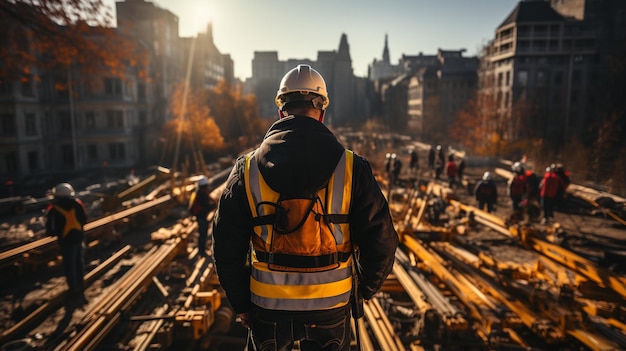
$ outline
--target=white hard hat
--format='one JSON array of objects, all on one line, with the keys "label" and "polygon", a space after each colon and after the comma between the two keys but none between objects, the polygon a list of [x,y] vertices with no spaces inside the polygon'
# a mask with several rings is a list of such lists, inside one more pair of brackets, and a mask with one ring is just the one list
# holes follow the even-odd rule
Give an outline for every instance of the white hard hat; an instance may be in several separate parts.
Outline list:
[{"label": "white hard hat", "polygon": [[205,186],[209,185],[209,181],[207,177],[206,176],[202,176],[198,181],[197,184],[199,187],[204,186]]},{"label": "white hard hat", "polygon": [[282,109],[285,104],[289,102],[287,95],[295,100],[306,100],[311,101],[313,107],[318,108],[323,110],[327,108],[329,104],[329,100],[325,81],[319,72],[307,65],[301,64],[296,67],[285,74],[280,83],[275,100],[276,105]]},{"label": "white hard hat", "polygon": [[52,193],[55,198],[70,198],[74,196],[75,192],[72,186],[68,183],[61,183],[57,185],[52,189]]},{"label": "white hard hat", "polygon": [[492,179],[491,174],[491,173],[487,171],[488,172],[485,172],[482,178],[483,180],[487,181]]}]

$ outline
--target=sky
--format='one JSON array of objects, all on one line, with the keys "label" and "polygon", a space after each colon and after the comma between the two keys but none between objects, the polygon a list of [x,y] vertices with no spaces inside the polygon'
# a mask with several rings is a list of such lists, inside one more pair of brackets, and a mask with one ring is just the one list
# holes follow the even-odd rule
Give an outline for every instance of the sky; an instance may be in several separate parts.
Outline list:
[{"label": "sky", "polygon": [[[281,0],[147,0],[159,7],[170,11],[179,17],[179,36],[184,37],[193,37],[199,32],[206,32],[207,24],[212,22],[214,43],[222,54],[229,54],[234,62],[235,76],[243,80],[251,76],[254,51],[277,51],[279,60],[296,59],[316,60],[318,51],[329,51],[338,50],[342,33],[347,35],[354,75],[366,78],[368,65],[376,59],[381,61],[386,34],[391,63],[397,64],[402,55],[435,55],[438,49],[451,50],[466,49],[465,56],[478,55],[481,47],[494,38],[496,29],[516,7],[518,0],[323,0],[309,2]],[[105,0],[106,4],[114,10],[116,0]]]}]

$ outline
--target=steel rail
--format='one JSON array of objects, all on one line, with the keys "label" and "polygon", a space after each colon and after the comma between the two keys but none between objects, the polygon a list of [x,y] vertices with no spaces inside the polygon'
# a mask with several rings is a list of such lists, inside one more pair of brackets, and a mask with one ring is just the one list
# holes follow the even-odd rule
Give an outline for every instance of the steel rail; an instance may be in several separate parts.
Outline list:
[{"label": "steel rail", "polygon": [[400,339],[395,332],[394,329],[376,297],[364,302],[364,315],[368,322],[371,331],[380,346],[380,349],[387,351],[404,351],[405,349]]},{"label": "steel rail", "polygon": [[558,245],[548,242],[539,238],[530,227],[516,226],[508,227],[504,221],[498,217],[459,202],[455,200],[450,200],[451,204],[467,212],[473,212],[476,221],[510,237],[516,237],[527,246],[537,252],[567,267],[593,281],[603,287],[608,287],[621,296],[622,299],[626,299],[626,278],[606,269],[591,261]]},{"label": "steel rail", "polygon": [[[171,195],[166,195],[156,199],[110,215],[85,224],[84,229],[86,233],[108,224],[114,223],[130,216],[163,204],[171,199]],[[0,266],[7,264],[7,262],[14,261],[35,250],[47,250],[49,246],[50,246],[57,241],[57,237],[46,237],[35,241],[0,253]]]},{"label": "steel rail", "polygon": [[[444,297],[442,295],[440,290],[432,287],[432,284],[427,284],[426,280],[417,276],[416,272],[410,273],[420,288],[429,296],[429,300],[433,303],[446,320],[448,327],[454,330],[467,330],[469,326],[464,314]],[[453,275],[449,273],[439,258],[429,251],[416,239],[410,236],[404,235],[403,242],[407,248],[423,261],[448,288],[454,291],[460,284]],[[461,294],[463,291],[455,291],[455,294]]]},{"label": "steel rail", "polygon": [[[147,255],[118,281],[115,286],[100,303],[99,308],[94,309],[83,323],[84,327],[58,351],[83,351],[94,350],[97,346],[111,330],[121,319],[123,311],[127,310],[143,293],[146,287],[152,283],[152,276],[159,270],[165,267],[177,254],[184,244],[184,234],[168,240],[158,247],[152,253]],[[186,227],[175,229],[180,233],[184,233]]]},{"label": "steel rail", "polygon": [[[575,318],[579,313],[561,307],[557,305],[547,305],[551,307],[542,312],[542,315],[550,319],[555,323],[559,323],[562,330],[569,335],[573,337],[592,350],[600,351],[607,350],[617,350],[617,345],[604,337],[590,332],[583,329],[581,325],[575,322],[570,322],[570,318]],[[471,269],[479,269],[473,263],[463,262],[461,256],[452,254],[453,248],[449,243],[441,243],[437,246],[445,247],[449,257],[459,266],[471,267]],[[523,320],[526,312],[519,307],[515,311]],[[490,291],[491,295],[498,294],[504,294],[493,286]],[[507,304],[508,308],[516,303],[512,301],[510,301],[511,305]],[[520,329],[516,326],[509,326],[515,330]],[[499,301],[503,301],[501,297],[497,297]],[[526,325],[530,324],[527,317]],[[508,298],[504,297],[505,300],[511,300]]]},{"label": "steel rail", "polygon": [[[32,312],[9,329],[4,331],[0,336],[0,345],[11,339],[16,338],[18,335],[42,320],[54,310],[55,310],[67,299],[68,291],[66,290],[61,293],[52,297]],[[112,266],[121,260],[121,258],[131,250],[131,246],[127,245],[91,271],[86,274],[84,280],[84,284],[88,286],[98,277],[105,273]]]}]

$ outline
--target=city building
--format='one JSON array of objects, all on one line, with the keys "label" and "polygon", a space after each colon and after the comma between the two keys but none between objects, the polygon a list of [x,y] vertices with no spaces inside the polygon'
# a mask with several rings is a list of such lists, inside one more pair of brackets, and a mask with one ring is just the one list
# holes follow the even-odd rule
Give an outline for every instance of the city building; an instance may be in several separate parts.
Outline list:
[{"label": "city building", "polygon": [[491,128],[502,128],[504,139],[511,140],[528,137],[545,139],[561,144],[585,134],[594,122],[598,106],[604,95],[609,94],[602,83],[607,71],[606,58],[613,56],[611,51],[618,46],[617,38],[624,38],[625,25],[624,21],[626,2],[606,0],[585,1],[581,0],[555,0],[549,1],[527,0],[520,2],[496,30],[495,37],[485,49],[480,66],[480,93],[494,97],[499,119],[503,124]]},{"label": "city building", "polygon": [[385,47],[383,51],[383,60],[379,61],[375,60],[369,67],[369,79],[373,85],[373,89],[374,115],[393,130],[406,132],[417,139],[432,142],[441,142],[446,140],[447,128],[459,112],[472,97],[477,85],[477,75],[478,59],[474,57],[463,57],[464,50],[438,50],[436,55],[425,55],[421,52],[417,55],[403,55],[396,66],[389,63],[387,38],[385,38]]},{"label": "city building", "polygon": [[265,118],[277,118],[277,108],[274,101],[280,81],[286,72],[300,64],[308,64],[319,72],[324,77],[330,97],[330,102],[325,119],[329,125],[340,126],[360,123],[366,119],[369,108],[365,96],[365,84],[354,76],[352,66],[347,36],[342,34],[338,50],[328,51],[318,51],[317,60],[303,59],[296,59],[292,58],[284,61],[279,60],[277,51],[255,51],[252,63],[252,78],[245,83],[252,87],[248,90],[256,95],[261,116]]},{"label": "city building", "polygon": [[[197,38],[179,38],[178,16],[145,0],[116,1],[117,27],[105,29],[108,35],[130,38],[147,59],[139,65],[133,65],[128,62],[114,74],[103,73],[85,74],[77,62],[62,70],[39,67],[29,67],[32,78],[11,81],[1,80],[0,88],[0,179],[15,180],[58,173],[90,172],[105,175],[109,172],[128,172],[132,167],[148,166],[159,162],[164,146],[160,136],[164,122],[174,118],[169,109],[169,101],[175,88],[185,80],[191,54],[191,42],[195,45],[191,63],[193,68],[190,86],[206,88],[214,86],[222,79],[234,84],[233,63],[229,55],[222,55],[214,45],[211,24],[207,28],[207,32],[198,34]],[[97,43],[101,38],[95,35],[89,39]]]}]

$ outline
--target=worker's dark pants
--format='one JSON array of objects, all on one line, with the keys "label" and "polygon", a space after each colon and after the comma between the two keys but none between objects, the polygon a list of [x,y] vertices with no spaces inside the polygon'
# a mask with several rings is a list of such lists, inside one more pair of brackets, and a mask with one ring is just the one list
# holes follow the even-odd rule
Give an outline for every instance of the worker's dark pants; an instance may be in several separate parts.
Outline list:
[{"label": "worker's dark pants", "polygon": [[83,246],[83,242],[77,242],[73,243],[63,243],[60,247],[67,282],[70,292],[82,292],[84,288],[83,284],[84,274],[84,267]]},{"label": "worker's dark pants", "polygon": [[544,218],[548,219],[549,218],[554,218],[554,208],[557,201],[556,198],[542,197],[541,198],[541,204],[544,211]]},{"label": "worker's dark pants", "polygon": [[274,311],[266,310],[255,307],[250,311],[250,322],[254,343],[257,351],[291,351],[296,340],[300,341],[300,351],[350,351],[351,328],[350,323],[350,307],[344,307],[327,311],[316,311],[296,312]]},{"label": "worker's dark pants", "polygon": [[479,209],[484,210],[486,209],[487,212],[490,213],[494,212],[494,203],[489,201],[483,200],[479,200]]},{"label": "worker's dark pants", "polygon": [[518,196],[512,196],[514,195],[510,196],[512,201],[512,206],[514,211],[520,210],[520,204],[522,200],[522,195]]},{"label": "worker's dark pants", "polygon": [[206,252],[206,245],[208,237],[209,222],[205,219],[199,219],[197,220],[198,224],[198,234],[199,232],[198,241],[198,246],[199,254],[204,256],[207,255]]}]

